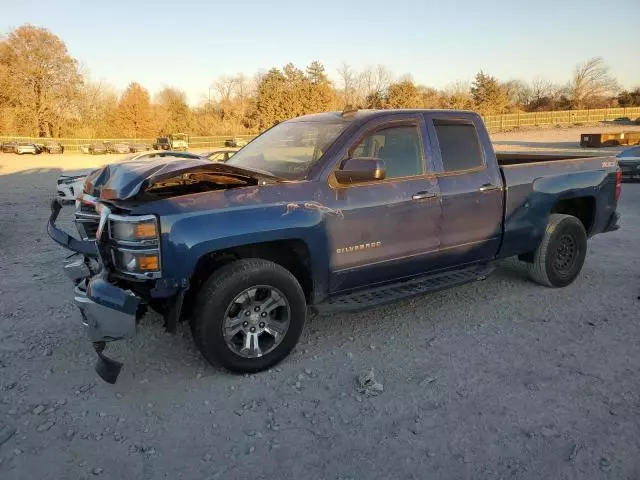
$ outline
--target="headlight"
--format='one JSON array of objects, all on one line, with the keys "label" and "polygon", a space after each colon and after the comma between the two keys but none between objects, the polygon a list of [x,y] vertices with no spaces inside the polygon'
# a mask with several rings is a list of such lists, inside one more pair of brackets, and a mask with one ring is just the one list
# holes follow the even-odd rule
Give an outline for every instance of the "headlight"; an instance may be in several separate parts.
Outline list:
[{"label": "headlight", "polygon": [[159,253],[157,250],[149,251],[140,251],[116,249],[113,252],[115,264],[118,270],[125,273],[142,274],[155,272],[159,272],[160,268],[160,262]]},{"label": "headlight", "polygon": [[159,230],[156,217],[152,215],[136,216],[126,216],[109,214],[108,219],[109,233],[111,253],[114,266],[120,272],[144,278],[159,278],[161,274],[161,264],[159,240]]},{"label": "headlight", "polygon": [[109,219],[109,228],[110,236],[113,240],[127,242],[136,242],[147,243],[158,240],[158,231],[156,218],[152,216],[136,217],[122,217],[112,215]]}]

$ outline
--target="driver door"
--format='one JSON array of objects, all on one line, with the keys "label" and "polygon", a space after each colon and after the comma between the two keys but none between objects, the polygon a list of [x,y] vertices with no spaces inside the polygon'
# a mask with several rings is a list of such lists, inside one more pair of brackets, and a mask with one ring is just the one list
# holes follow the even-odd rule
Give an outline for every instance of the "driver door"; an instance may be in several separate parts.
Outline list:
[{"label": "driver door", "polygon": [[441,211],[437,179],[427,174],[427,161],[424,148],[425,123],[420,118],[409,115],[402,115],[402,120],[380,124],[363,133],[349,148],[345,158],[376,157],[384,160],[386,167],[385,179],[358,183],[339,184],[333,175],[329,182],[331,199],[327,201],[330,207],[341,212],[339,216],[334,215],[327,217],[327,230],[330,249],[330,289],[333,293],[415,275],[428,270],[428,255],[439,248],[440,241],[439,236]]}]

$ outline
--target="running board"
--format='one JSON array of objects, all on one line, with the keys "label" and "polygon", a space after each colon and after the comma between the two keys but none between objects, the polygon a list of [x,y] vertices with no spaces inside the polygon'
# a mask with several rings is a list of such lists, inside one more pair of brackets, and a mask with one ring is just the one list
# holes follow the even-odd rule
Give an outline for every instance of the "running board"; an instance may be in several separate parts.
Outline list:
[{"label": "running board", "polygon": [[338,312],[353,312],[375,307],[427,293],[433,292],[484,279],[494,270],[493,264],[481,264],[468,267],[397,282],[339,295],[330,298],[324,302],[315,306],[315,308],[319,314],[328,314]]}]

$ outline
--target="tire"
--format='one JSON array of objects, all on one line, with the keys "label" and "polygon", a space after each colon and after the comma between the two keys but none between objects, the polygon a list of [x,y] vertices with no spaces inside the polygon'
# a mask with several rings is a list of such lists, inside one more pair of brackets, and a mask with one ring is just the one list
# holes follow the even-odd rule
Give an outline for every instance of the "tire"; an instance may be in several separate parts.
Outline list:
[{"label": "tire", "polygon": [[529,274],[532,280],[542,285],[553,288],[558,288],[566,286],[573,282],[582,269],[586,257],[587,243],[587,234],[581,221],[574,216],[561,214],[551,214],[543,239],[533,255],[533,263],[529,265]]},{"label": "tire", "polygon": [[[233,372],[244,373],[252,373],[268,369],[286,357],[297,343],[302,332],[306,317],[306,304],[304,292],[293,274],[276,263],[256,258],[238,260],[228,264],[215,271],[205,283],[197,298],[191,326],[195,344],[210,363],[220,365]],[[252,325],[263,327],[266,325],[258,315],[267,315],[267,324],[279,323],[271,313],[280,315],[288,311],[288,326],[279,340],[264,331],[257,336],[269,347],[262,350],[262,356],[246,357],[236,350],[246,341],[248,328]],[[252,302],[250,292],[254,292],[254,299],[258,298],[258,290],[283,299],[286,305],[276,307],[271,311],[266,311],[254,314],[252,309],[260,307],[242,306],[237,302],[239,296],[247,295],[248,302]],[[237,333],[233,340],[225,339],[224,330],[226,319],[231,318],[233,309],[237,309],[234,318],[238,322],[251,312],[248,322],[243,322],[241,332]],[[258,341],[259,349],[263,349],[263,345]],[[256,301],[268,302],[270,298]],[[235,345],[230,347],[229,342]]]}]

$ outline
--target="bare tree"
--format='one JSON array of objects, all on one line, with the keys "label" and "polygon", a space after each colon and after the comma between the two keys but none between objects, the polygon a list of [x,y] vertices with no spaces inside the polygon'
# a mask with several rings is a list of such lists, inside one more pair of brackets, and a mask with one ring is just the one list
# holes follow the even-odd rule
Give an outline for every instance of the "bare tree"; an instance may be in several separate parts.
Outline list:
[{"label": "bare tree", "polygon": [[366,67],[358,76],[358,82],[357,95],[358,101],[361,105],[366,98],[381,98],[385,96],[386,91],[393,81],[393,75],[389,69],[381,64],[376,67]]},{"label": "bare tree", "polygon": [[583,108],[595,100],[615,94],[620,89],[617,80],[609,74],[609,69],[606,65],[601,57],[594,57],[579,65],[576,69],[570,85],[570,92],[571,104],[573,108]]},{"label": "bare tree", "polygon": [[337,71],[341,81],[342,93],[341,91],[342,100],[344,105],[356,105],[356,90],[357,78],[351,66],[344,61],[338,68]]},{"label": "bare tree", "polygon": [[530,102],[534,102],[539,101],[544,98],[552,96],[554,88],[554,86],[552,82],[548,80],[541,77],[535,77],[531,83],[530,90]]},{"label": "bare tree", "polygon": [[237,77],[224,75],[215,80],[213,85],[215,89],[218,93],[221,102],[227,102],[231,100],[234,93],[237,87],[237,83],[238,81]]}]

